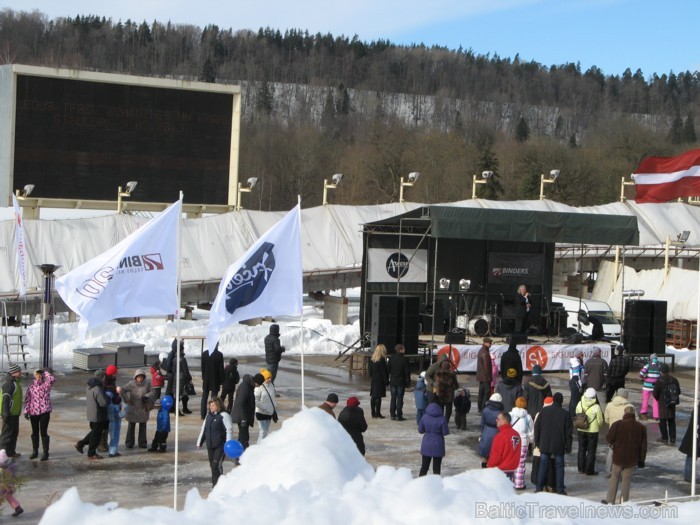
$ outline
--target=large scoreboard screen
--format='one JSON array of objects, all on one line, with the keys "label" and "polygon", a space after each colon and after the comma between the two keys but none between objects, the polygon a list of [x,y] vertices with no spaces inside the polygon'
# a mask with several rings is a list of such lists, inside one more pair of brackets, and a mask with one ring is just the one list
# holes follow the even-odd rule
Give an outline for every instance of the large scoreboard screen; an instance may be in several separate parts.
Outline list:
[{"label": "large scoreboard screen", "polygon": [[139,182],[132,200],[151,202],[171,202],[177,200],[180,190],[184,192],[186,203],[228,204],[234,97],[232,93],[132,84],[21,74],[15,76],[14,140],[12,170],[14,189],[33,183],[36,188],[33,196],[49,198],[115,200],[117,188],[132,180]]}]

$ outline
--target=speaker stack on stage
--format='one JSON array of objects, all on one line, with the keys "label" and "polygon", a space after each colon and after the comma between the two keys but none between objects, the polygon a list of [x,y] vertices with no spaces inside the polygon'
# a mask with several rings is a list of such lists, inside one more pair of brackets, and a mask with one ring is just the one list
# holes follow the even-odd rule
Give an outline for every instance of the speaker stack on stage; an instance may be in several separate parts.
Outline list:
[{"label": "speaker stack on stage", "polygon": [[629,300],[625,302],[624,331],[623,339],[625,347],[629,353],[648,355],[655,353],[660,354],[665,353],[666,341],[666,324],[667,302],[650,300]]},{"label": "speaker stack on stage", "polygon": [[420,320],[419,310],[420,306],[419,296],[374,295],[372,299],[371,342],[372,350],[379,344],[384,344],[389,353],[393,353],[395,345],[399,343],[403,344],[407,354],[416,354],[418,350],[418,340]]}]

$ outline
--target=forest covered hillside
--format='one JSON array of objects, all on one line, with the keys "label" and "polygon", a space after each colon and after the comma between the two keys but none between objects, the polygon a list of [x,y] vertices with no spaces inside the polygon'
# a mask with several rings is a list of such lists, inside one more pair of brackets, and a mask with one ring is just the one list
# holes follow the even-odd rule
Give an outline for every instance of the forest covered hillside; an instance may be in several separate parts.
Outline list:
[{"label": "forest covered hillside", "polygon": [[540,174],[559,168],[561,175],[546,191],[548,198],[574,205],[599,204],[619,199],[620,178],[631,173],[644,156],[673,155],[697,146],[694,116],[700,103],[700,74],[692,71],[645,74],[628,70],[621,75],[606,75],[594,66],[583,72],[576,62],[553,66],[475,53],[469,49],[395,45],[386,40],[363,42],[354,37],[267,28],[251,31],[180,25],[113,20],[89,15],[51,20],[39,12],[0,11],[0,62],[240,84],[243,90],[240,178],[259,177],[260,183],[246,205],[265,210],[290,209],[299,193],[305,206],[320,205],[324,180],[339,172],[346,176],[328,200],[345,204],[371,204],[398,200],[400,178],[416,170],[423,175],[417,184],[405,192],[407,201],[444,202],[470,198],[472,176],[488,169],[496,173],[489,183],[479,187],[479,197],[506,200],[538,198]]}]

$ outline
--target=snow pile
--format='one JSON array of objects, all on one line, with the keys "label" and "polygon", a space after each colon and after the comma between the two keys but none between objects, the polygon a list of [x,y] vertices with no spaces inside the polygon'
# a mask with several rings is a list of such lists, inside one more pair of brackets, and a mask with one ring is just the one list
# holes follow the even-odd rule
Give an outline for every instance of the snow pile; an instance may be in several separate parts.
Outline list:
[{"label": "snow pile", "polygon": [[145,520],[152,525],[211,525],[215,523],[283,523],[287,525],[366,525],[370,523],[423,525],[427,523],[478,523],[489,517],[497,523],[592,523],[604,518],[608,525],[627,523],[630,517],[649,518],[651,523],[695,524],[700,508],[700,503],[688,503],[667,507],[605,506],[581,499],[544,493],[516,495],[510,481],[497,469],[467,471],[456,476],[412,478],[409,469],[383,466],[374,471],[359,453],[351,439],[333,418],[315,408],[299,413],[285,422],[279,431],[271,434],[261,445],[253,445],[241,458],[241,465],[222,477],[208,499],[202,499],[196,489],[191,489],[187,496],[184,509],[178,512],[164,507],[147,507],[131,510],[118,508],[115,503],[99,506],[82,502],[76,489],[72,489],[47,509],[40,523],[55,525],[108,525],[133,523]]}]

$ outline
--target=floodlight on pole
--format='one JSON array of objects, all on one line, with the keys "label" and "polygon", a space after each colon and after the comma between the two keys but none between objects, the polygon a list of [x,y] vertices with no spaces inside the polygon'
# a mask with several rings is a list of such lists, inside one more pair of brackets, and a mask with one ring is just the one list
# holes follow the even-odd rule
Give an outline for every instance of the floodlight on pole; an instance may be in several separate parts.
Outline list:
[{"label": "floodlight on pole", "polygon": [[246,187],[243,187],[242,184],[238,181],[237,201],[236,210],[242,210],[241,201],[241,193],[247,193],[251,192],[256,185],[258,181],[258,177],[252,177],[247,179]]},{"label": "floodlight on pole", "polygon": [[327,179],[324,179],[323,200],[324,207],[327,203],[327,189],[336,189],[342,180],[344,174],[337,173],[332,176],[332,183],[328,183]]},{"label": "floodlight on pole", "polygon": [[408,174],[408,180],[404,182],[404,177],[401,177],[400,182],[400,198],[399,202],[402,203],[404,202],[404,187],[413,187],[420,177],[421,174],[418,172],[412,172]]},{"label": "floodlight on pole", "polygon": [[128,181],[123,189],[122,185],[118,187],[118,191],[117,210],[118,214],[122,214],[122,198],[126,198],[130,197],[132,193],[135,189],[138,184],[138,181]]},{"label": "floodlight on pole", "polygon": [[478,179],[476,173],[473,177],[472,192],[472,199],[476,199],[476,188],[478,184],[487,184],[489,179],[493,176],[494,171],[483,171],[481,174],[481,179]]},{"label": "floodlight on pole", "polygon": [[543,201],[545,197],[544,194],[544,188],[545,184],[552,184],[556,181],[560,174],[560,170],[556,169],[552,169],[546,179],[544,174],[541,174],[540,188],[540,192],[539,199]]}]

